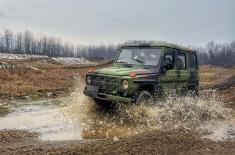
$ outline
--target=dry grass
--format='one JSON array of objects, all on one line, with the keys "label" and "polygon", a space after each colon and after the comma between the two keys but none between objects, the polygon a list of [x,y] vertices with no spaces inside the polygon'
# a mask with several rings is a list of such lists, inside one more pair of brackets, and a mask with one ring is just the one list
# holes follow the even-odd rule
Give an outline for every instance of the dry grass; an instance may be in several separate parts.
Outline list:
[{"label": "dry grass", "polygon": [[34,72],[30,70],[22,69],[18,69],[20,70],[1,70],[0,73],[0,96],[3,98],[28,96],[35,97],[43,95],[44,93],[51,92],[59,91],[68,92],[70,91],[69,88],[72,88],[75,81],[75,76],[77,76],[77,73],[75,71],[71,71],[62,69],[56,69],[44,70],[40,72]]},{"label": "dry grass", "polygon": [[203,89],[215,89],[218,96],[220,96],[224,101],[227,107],[231,107],[231,108],[235,109],[235,67],[229,68],[218,67],[218,66],[205,65],[200,67],[200,84]]},{"label": "dry grass", "polygon": [[[42,59],[35,59],[35,60],[31,59],[26,61],[25,60],[17,61],[3,60],[8,63],[12,67],[5,69],[0,69],[0,98],[4,99],[17,98],[29,98],[27,97],[35,98],[44,96],[48,96],[48,92],[52,96],[60,96],[69,93],[73,91],[77,83],[77,78],[83,78],[88,70],[94,67],[94,65],[63,65],[49,61],[46,62]],[[110,62],[104,62],[99,64],[95,67],[102,67],[110,64]]]},{"label": "dry grass", "polygon": [[227,69],[222,67],[207,65],[205,65],[200,67],[199,76],[200,80],[200,84],[203,88],[208,89],[208,87],[215,85],[222,82],[223,81],[235,75],[235,68],[231,68]]}]

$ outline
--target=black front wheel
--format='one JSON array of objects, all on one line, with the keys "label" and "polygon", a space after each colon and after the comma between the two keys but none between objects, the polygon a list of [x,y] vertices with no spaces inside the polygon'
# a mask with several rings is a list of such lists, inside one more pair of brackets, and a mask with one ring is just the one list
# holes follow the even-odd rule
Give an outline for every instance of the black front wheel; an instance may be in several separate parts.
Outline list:
[{"label": "black front wheel", "polygon": [[136,103],[136,104],[140,104],[151,105],[153,104],[153,98],[152,94],[147,91],[144,90],[140,92],[137,98]]},{"label": "black front wheel", "polygon": [[94,98],[94,101],[99,108],[104,109],[111,109],[113,107],[113,103],[109,101],[98,99]]},{"label": "black front wheel", "polygon": [[196,86],[196,88],[194,87],[192,87],[188,89],[187,95],[193,97],[198,97],[199,95],[199,90]]}]

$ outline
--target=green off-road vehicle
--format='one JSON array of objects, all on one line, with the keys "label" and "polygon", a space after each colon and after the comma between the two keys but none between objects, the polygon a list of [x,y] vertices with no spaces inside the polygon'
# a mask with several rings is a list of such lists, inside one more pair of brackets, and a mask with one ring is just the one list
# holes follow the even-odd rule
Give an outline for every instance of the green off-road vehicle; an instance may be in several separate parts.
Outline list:
[{"label": "green off-road vehicle", "polygon": [[196,94],[197,96],[199,87],[198,68],[198,64],[196,52],[190,49],[176,45],[164,43],[151,43],[147,44],[135,44],[123,45],[118,51],[116,59],[111,67],[90,71],[86,76],[86,82],[87,84],[84,91],[85,95],[92,97],[98,104],[110,102],[116,103],[117,102],[134,103],[138,103],[152,100],[156,100],[170,93],[174,92],[178,94],[187,94],[188,92]]}]

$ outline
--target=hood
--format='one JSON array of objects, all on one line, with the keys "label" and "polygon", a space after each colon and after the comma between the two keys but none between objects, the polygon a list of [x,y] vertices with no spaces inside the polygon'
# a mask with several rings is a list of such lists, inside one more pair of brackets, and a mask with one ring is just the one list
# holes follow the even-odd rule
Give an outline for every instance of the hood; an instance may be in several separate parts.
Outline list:
[{"label": "hood", "polygon": [[133,72],[136,73],[136,75],[151,74],[156,73],[156,68],[152,69],[147,69],[139,67],[126,67],[114,66],[112,67],[111,67],[100,69],[96,71],[95,72],[95,73],[100,74],[108,75],[121,76],[126,76],[131,75],[129,74]]}]

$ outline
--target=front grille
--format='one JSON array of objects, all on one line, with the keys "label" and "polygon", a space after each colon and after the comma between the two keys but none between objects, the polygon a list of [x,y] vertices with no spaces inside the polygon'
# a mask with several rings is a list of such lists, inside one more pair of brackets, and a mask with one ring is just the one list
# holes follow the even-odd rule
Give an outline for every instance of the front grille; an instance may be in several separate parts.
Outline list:
[{"label": "front grille", "polygon": [[112,93],[117,91],[118,89],[118,78],[116,77],[107,76],[97,75],[91,75],[91,84],[99,87],[99,92],[103,93],[112,94]]}]

